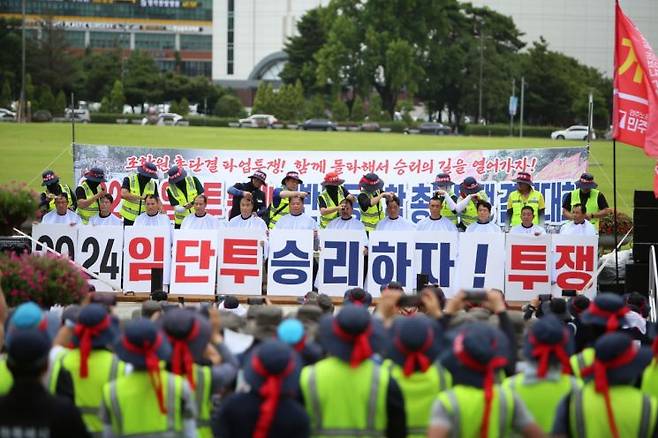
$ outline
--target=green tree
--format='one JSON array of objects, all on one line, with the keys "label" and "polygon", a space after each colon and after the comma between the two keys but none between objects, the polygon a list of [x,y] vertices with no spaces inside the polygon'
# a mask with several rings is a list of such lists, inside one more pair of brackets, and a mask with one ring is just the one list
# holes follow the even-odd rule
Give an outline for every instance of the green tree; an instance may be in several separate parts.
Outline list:
[{"label": "green tree", "polygon": [[82,72],[84,78],[79,91],[80,96],[92,101],[97,101],[103,97],[110,94],[113,86],[117,80],[121,80],[122,61],[120,49],[99,52],[87,52],[81,60]]},{"label": "green tree", "polygon": [[147,53],[141,50],[137,50],[132,52],[130,56],[125,63],[125,69],[123,85],[126,99],[126,103],[132,106],[140,105],[146,102],[153,103],[158,103],[162,101],[162,82],[159,70],[153,58]]},{"label": "green tree", "polygon": [[126,100],[124,95],[123,86],[122,82],[119,80],[115,80],[108,100],[109,108],[109,112],[123,114],[123,108]]},{"label": "green tree", "polygon": [[183,116],[187,116],[189,113],[189,104],[190,106],[188,99],[185,97],[183,97],[180,102],[179,107],[179,114]]},{"label": "green tree", "polygon": [[214,108],[214,115],[221,117],[243,117],[245,113],[244,108],[240,100],[235,96],[230,94],[226,94],[219,99],[216,104]]},{"label": "green tree", "polygon": [[340,96],[336,96],[331,106],[332,120],[342,122],[347,120],[349,116],[349,109],[346,104],[341,98]]},{"label": "green tree", "polygon": [[2,87],[0,94],[0,107],[4,107],[6,108],[10,107],[10,105],[13,99],[12,97],[11,86],[8,80],[6,78],[3,82]]},{"label": "green tree", "polygon": [[368,104],[368,120],[373,122],[380,121],[384,119],[382,112],[383,112],[382,106],[382,102],[381,98],[378,94],[374,94],[370,96]]},{"label": "green tree", "polygon": [[275,102],[273,114],[280,120],[285,121],[296,121],[298,110],[297,103],[297,92],[294,85],[284,85],[279,88],[278,93],[275,93]]},{"label": "green tree", "polygon": [[275,98],[274,92],[270,83],[263,81],[259,84],[255,97],[252,109],[252,114],[271,114],[276,111],[275,104]]},{"label": "green tree", "polygon": [[325,109],[326,109],[324,100],[321,95],[315,95],[306,101],[305,110],[305,118],[326,118]]},{"label": "green tree", "polygon": [[303,86],[301,80],[297,80],[294,85],[292,97],[293,101],[293,105],[295,109],[293,121],[298,121],[302,119],[304,115],[304,110],[305,102],[304,91]]},{"label": "green tree", "polygon": [[109,98],[106,96],[104,96],[101,101],[100,110],[101,113],[113,113]]},{"label": "green tree", "polygon": [[32,110],[46,110],[53,114],[55,113],[55,98],[49,86],[44,84],[38,87],[38,105]]},{"label": "green tree", "polygon": [[57,95],[55,99],[54,106],[53,110],[54,110],[52,114],[55,116],[64,116],[66,107],[67,105],[66,98],[64,93],[61,89]]},{"label": "green tree", "polygon": [[364,103],[360,96],[357,96],[354,100],[353,104],[351,109],[350,120],[357,122],[363,121],[365,117],[365,110]]},{"label": "green tree", "polygon": [[0,51],[0,78],[6,81],[9,81],[11,89],[18,91],[20,87],[21,57],[21,20],[19,19],[0,17]]},{"label": "green tree", "polygon": [[172,100],[169,107],[169,112],[172,113],[180,114],[181,111],[179,102],[175,100]]}]

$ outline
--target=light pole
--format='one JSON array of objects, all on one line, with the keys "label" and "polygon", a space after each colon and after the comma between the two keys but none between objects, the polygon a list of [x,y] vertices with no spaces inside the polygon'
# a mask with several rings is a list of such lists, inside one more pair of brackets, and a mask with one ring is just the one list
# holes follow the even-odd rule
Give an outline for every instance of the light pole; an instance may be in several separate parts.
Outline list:
[{"label": "light pole", "polygon": [[482,26],[480,22],[479,25],[478,30],[480,42],[479,53],[479,74],[478,97],[478,110],[477,123],[479,124],[482,118],[482,108],[483,92],[482,88],[483,80],[483,39]]},{"label": "light pole", "polygon": [[27,121],[26,89],[26,28],[25,30],[26,22],[26,0],[22,0],[22,14],[21,37],[21,87],[18,108],[18,121],[23,122]]},{"label": "light pole", "polygon": [[524,110],[524,98],[525,80],[523,76],[522,76],[521,80],[520,103],[520,118],[519,137],[522,138],[523,136]]}]

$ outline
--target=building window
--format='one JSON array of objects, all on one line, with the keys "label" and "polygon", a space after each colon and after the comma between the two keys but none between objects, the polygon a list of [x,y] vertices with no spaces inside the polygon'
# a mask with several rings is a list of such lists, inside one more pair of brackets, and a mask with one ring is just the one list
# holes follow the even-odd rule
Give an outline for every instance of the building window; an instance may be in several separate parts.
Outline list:
[{"label": "building window", "polygon": [[77,48],[85,48],[85,31],[65,31],[64,36],[67,43],[70,47]]},{"label": "building window", "polygon": [[135,49],[152,50],[173,50],[175,46],[175,35],[171,34],[149,33],[135,33]]},{"label": "building window", "polygon": [[212,37],[209,35],[202,35],[180,34],[180,50],[191,51],[204,52],[208,52],[212,51]]},{"label": "building window", "polygon": [[120,47],[126,49],[130,48],[130,38],[128,32],[100,32],[92,31],[90,34],[90,48],[118,48]]},{"label": "building window", "polygon": [[234,75],[234,0],[228,0],[228,12],[227,35],[227,75]]},{"label": "building window", "polygon": [[211,77],[212,63],[208,61],[182,61],[182,73],[188,76],[202,76]]}]

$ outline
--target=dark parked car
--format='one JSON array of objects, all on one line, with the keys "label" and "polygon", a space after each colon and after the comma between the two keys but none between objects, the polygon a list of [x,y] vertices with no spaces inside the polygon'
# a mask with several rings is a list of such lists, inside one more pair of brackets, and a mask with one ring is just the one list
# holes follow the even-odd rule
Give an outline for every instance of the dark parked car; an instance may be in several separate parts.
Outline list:
[{"label": "dark parked car", "polygon": [[360,129],[361,131],[370,132],[379,132],[380,130],[380,125],[376,122],[365,122],[361,125]]},{"label": "dark parked car", "polygon": [[[441,123],[435,122],[423,122],[418,128],[419,134],[442,135],[448,135],[452,133],[451,127],[446,126]],[[408,130],[405,131],[408,133]]]},{"label": "dark parked car", "polygon": [[335,123],[327,119],[309,119],[304,122],[298,129],[309,130],[335,131],[336,127]]}]

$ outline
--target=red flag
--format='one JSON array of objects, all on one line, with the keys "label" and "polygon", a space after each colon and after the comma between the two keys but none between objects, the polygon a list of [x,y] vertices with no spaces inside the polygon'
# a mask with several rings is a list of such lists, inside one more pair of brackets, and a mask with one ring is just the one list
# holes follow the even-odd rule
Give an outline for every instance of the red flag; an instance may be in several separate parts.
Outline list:
[{"label": "red flag", "polygon": [[[617,0],[616,5],[616,16],[614,66],[613,125],[613,138],[627,144],[643,148],[646,154],[650,156],[658,157],[658,59],[647,41],[634,24],[623,12]],[[658,175],[654,179],[654,193],[658,198]]]}]

